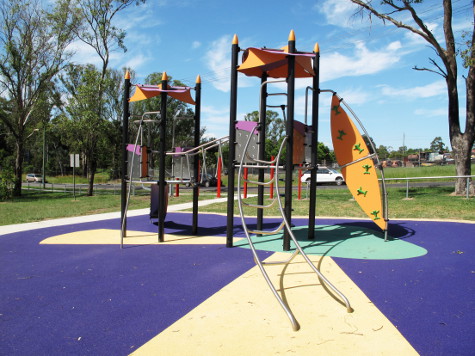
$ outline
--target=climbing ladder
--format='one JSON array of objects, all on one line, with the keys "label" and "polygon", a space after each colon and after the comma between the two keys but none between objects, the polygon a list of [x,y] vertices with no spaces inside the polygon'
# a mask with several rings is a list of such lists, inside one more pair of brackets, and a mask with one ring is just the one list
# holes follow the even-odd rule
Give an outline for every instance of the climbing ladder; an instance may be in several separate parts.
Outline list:
[{"label": "climbing ladder", "polygon": [[[277,300],[289,318],[294,331],[299,330],[300,326],[288,305],[283,300],[283,299],[270,279],[265,266],[286,265],[292,262],[297,255],[301,254],[304,259],[317,275],[321,283],[326,285],[340,297],[349,312],[353,311],[347,298],[333,285],[329,281],[315,266],[305,253],[292,232],[290,225],[285,215],[280,197],[278,181],[280,166],[280,157],[288,137],[284,138],[277,155],[275,159],[270,161],[259,160],[248,154],[248,149],[255,132],[259,133],[259,124],[252,129],[240,159],[238,178],[238,204],[243,228],[255,261],[268,285]],[[288,259],[283,261],[267,262],[261,261],[258,255],[250,234],[255,234],[256,236],[277,234],[284,229],[287,230],[296,248],[294,252]],[[273,206],[277,200],[282,221],[277,228],[271,231],[263,230],[253,230],[249,228],[246,222],[243,206],[247,206],[259,209],[267,209]],[[275,183],[276,191],[275,196],[270,203],[265,205],[251,204],[244,201],[241,192],[242,181],[261,186],[268,186]],[[268,170],[275,169],[275,175],[269,181],[265,182],[254,181],[244,178],[243,173],[243,168],[250,168]]]}]

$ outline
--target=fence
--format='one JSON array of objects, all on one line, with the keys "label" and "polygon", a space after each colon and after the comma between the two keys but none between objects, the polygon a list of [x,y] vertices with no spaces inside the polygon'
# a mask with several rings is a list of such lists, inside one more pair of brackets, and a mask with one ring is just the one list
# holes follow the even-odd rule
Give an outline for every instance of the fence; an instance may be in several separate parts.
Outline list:
[{"label": "fence", "polygon": [[[76,194],[80,195],[86,192],[88,188],[88,184],[76,184],[74,185],[70,183],[45,183],[45,189],[42,188],[42,183],[24,183],[21,189],[28,190],[33,190],[41,192],[50,192],[69,193],[73,194],[75,189]],[[109,194],[116,195],[120,194],[121,188],[121,184],[94,184],[94,195],[105,194]],[[133,194],[135,194],[135,190],[140,190],[133,185]]]},{"label": "fence", "polygon": [[475,175],[466,175],[462,176],[446,176],[424,177],[419,177],[397,178],[386,178],[385,180],[386,182],[393,181],[406,181],[406,199],[410,198],[409,197],[409,182],[415,180],[427,180],[448,179],[454,179],[465,178],[466,180],[466,198],[468,199],[470,196],[470,194],[471,178],[475,177]]}]

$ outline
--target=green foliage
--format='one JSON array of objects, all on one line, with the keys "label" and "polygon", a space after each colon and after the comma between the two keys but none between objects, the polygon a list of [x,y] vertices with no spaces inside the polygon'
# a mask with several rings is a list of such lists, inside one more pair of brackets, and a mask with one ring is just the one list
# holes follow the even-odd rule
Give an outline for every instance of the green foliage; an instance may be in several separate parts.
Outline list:
[{"label": "green foliage", "polygon": [[336,161],[336,158],[334,152],[330,150],[327,146],[320,142],[318,142],[317,147],[317,158],[318,162],[332,162]]},{"label": "green foliage", "polygon": [[447,150],[447,148],[443,141],[441,137],[437,137],[431,142],[430,147],[431,151],[441,153]]},{"label": "green foliage", "polygon": [[473,42],[473,32],[472,34],[466,31],[464,31],[461,36],[463,43],[465,47],[460,50],[460,55],[463,61],[463,64],[464,68],[468,68],[475,65],[475,45]]},{"label": "green foliage", "polygon": [[58,0],[52,10],[41,7],[45,4],[41,1],[11,0],[3,2],[0,8],[0,45],[4,50],[0,51],[0,91],[9,103],[10,111],[7,115],[0,115],[2,121],[10,134],[15,138],[15,180],[14,195],[21,195],[21,181],[25,143],[28,137],[28,131],[40,122],[47,122],[52,105],[56,103],[54,78],[62,68],[65,62],[71,55],[65,50],[73,40],[73,31],[77,24],[74,14],[71,10],[71,0]]},{"label": "green foliage", "polygon": [[14,180],[14,176],[13,171],[10,166],[5,166],[0,172],[0,201],[4,201],[12,198],[13,194]]},{"label": "green foliage", "polygon": [[389,154],[389,149],[388,147],[383,145],[379,145],[376,150],[379,158],[383,160],[388,158],[390,153]]}]

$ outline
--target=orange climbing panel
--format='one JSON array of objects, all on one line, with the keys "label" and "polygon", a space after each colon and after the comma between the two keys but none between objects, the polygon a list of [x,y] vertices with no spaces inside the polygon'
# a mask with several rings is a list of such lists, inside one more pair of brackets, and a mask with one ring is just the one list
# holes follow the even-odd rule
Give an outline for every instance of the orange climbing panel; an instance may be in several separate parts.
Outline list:
[{"label": "orange climbing panel", "polygon": [[333,95],[331,107],[331,130],[333,145],[338,163],[342,168],[341,172],[345,179],[347,185],[354,198],[363,210],[383,231],[387,231],[387,222],[384,218],[383,211],[383,204],[380,187],[374,163],[367,146],[361,134],[340,104],[340,100],[337,95]]}]

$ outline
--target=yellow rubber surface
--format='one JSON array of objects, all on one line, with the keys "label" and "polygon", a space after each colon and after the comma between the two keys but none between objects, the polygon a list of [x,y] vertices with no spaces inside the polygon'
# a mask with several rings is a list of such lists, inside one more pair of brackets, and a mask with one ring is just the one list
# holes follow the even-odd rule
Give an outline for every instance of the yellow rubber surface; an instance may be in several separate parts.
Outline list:
[{"label": "yellow rubber surface", "polygon": [[[270,277],[284,296],[301,326],[299,331],[293,332],[290,322],[265,282],[256,266],[218,292],[133,353],[134,356],[148,355],[283,355],[418,355],[398,331],[336,264],[330,257],[311,257],[320,270],[349,300],[355,312],[351,313],[322,287],[316,275],[299,255],[286,269],[283,265],[266,267]],[[285,260],[289,255],[284,253],[275,253],[268,260]]]},{"label": "yellow rubber surface", "polygon": [[[50,237],[40,242],[40,244],[120,244],[120,230],[108,229],[97,229],[95,230],[87,230],[58,235]],[[226,237],[222,236],[198,236],[180,235],[166,234],[165,239],[165,243],[170,244],[226,244]],[[159,244],[157,233],[153,233],[140,231],[129,231],[123,241],[124,245],[140,245]],[[238,241],[242,239],[234,239]]]}]

